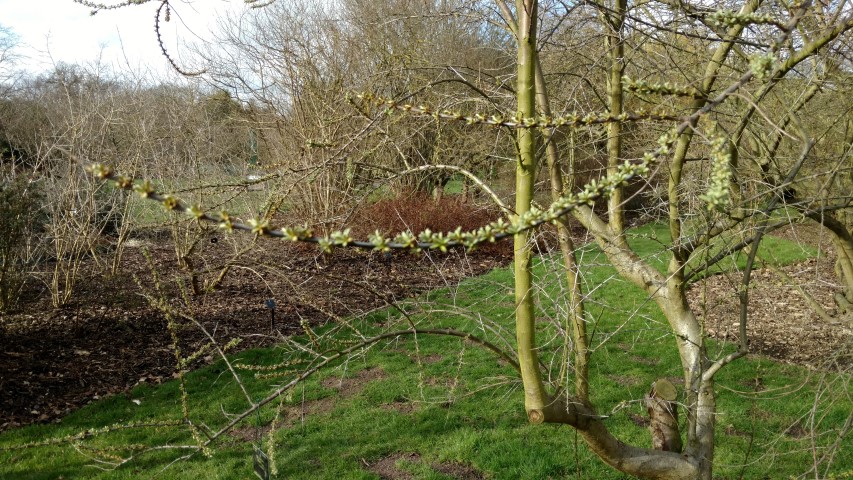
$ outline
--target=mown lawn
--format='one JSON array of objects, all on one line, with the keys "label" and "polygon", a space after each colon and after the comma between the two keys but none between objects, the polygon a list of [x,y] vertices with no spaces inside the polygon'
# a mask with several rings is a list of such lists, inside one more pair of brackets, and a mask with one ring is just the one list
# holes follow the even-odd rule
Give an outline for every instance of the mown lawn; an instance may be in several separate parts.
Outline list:
[{"label": "mown lawn", "polygon": [[[214,444],[209,457],[199,454],[173,462],[190,451],[166,447],[196,444],[187,426],[142,427],[137,424],[181,420],[182,394],[177,380],[154,387],[142,384],[131,392],[94,403],[65,418],[60,424],[31,426],[0,434],[0,479],[113,478],[252,478],[253,443],[260,441],[273,458],[277,478],[375,479],[382,460],[418,479],[460,478],[539,479],[551,478],[625,479],[592,456],[572,429],[561,426],[531,426],[526,423],[519,381],[512,367],[490,351],[456,337],[418,335],[387,339],[320,372],[273,402]],[[805,473],[832,443],[853,406],[849,394],[850,375],[820,372],[752,357],[731,364],[718,378],[719,406],[716,475],[720,478],[787,478]],[[628,443],[650,445],[647,429],[639,424],[644,411],[639,402],[652,381],[661,377],[681,377],[675,344],[660,313],[642,292],[617,279],[597,248],[587,246],[580,251],[594,350],[590,375],[594,401],[616,435]],[[351,325],[366,337],[391,329],[407,329],[411,321],[423,328],[450,328],[473,333],[502,347],[513,340],[512,271],[504,268],[362,318]],[[188,417],[215,430],[249,404],[222,360],[185,376]],[[544,361],[556,381],[569,375],[562,373],[561,313],[565,307],[560,278],[551,261],[541,256],[535,271],[544,286],[538,293]],[[234,364],[267,365],[310,357],[290,344],[276,349],[246,351],[231,357]],[[239,370],[248,394],[256,401],[291,378],[299,365],[262,371],[281,374],[271,378],[256,378],[251,370]],[[308,346],[327,355],[352,345],[353,329],[328,326],[316,332],[317,340],[300,339]],[[773,238],[761,251],[762,260],[784,265],[814,253],[790,242]],[[660,250],[665,229],[646,227],[633,232],[633,242],[644,256],[664,258]],[[853,473],[853,444],[845,438],[829,470],[821,469],[809,479]],[[67,438],[55,445],[19,448],[28,443],[59,439],[106,426],[129,426],[78,441]],[[153,444],[162,446],[112,470],[108,464]],[[730,350],[731,346],[714,343],[712,351],[716,356]],[[267,426],[278,416],[271,435]]]}]

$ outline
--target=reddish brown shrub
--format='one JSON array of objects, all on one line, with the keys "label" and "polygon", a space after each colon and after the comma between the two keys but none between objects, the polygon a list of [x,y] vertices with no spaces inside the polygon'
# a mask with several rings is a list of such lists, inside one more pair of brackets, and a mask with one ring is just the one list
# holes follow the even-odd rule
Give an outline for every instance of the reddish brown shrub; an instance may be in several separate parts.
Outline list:
[{"label": "reddish brown shrub", "polygon": [[496,210],[464,202],[460,197],[446,196],[438,202],[424,192],[414,192],[389,199],[385,199],[360,209],[353,217],[351,224],[353,231],[361,236],[367,235],[378,230],[388,235],[407,230],[417,233],[426,229],[436,232],[452,231],[459,227],[465,230],[475,229],[496,219],[499,214]]},{"label": "reddish brown shrub", "polygon": [[[460,196],[445,196],[438,202],[424,192],[412,192],[366,206],[355,213],[349,223],[356,238],[365,238],[377,230],[389,236],[407,230],[417,233],[429,229],[435,232],[448,232],[460,227],[464,231],[474,230],[499,218],[501,213],[495,206],[485,206],[467,202]],[[495,245],[483,245],[477,250],[503,253],[511,251],[511,242],[505,241]]]}]

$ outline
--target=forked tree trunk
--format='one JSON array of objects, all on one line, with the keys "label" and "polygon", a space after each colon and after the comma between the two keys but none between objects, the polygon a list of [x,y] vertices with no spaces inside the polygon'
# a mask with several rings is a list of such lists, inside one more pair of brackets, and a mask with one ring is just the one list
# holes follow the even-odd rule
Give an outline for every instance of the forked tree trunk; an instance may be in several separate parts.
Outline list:
[{"label": "forked tree trunk", "polygon": [[[680,356],[685,378],[685,395],[679,401],[685,405],[687,424],[686,443],[683,454],[678,419],[671,392],[661,405],[655,405],[656,425],[662,432],[656,449],[627,446],[611,434],[602,418],[597,416],[588,399],[583,398],[586,389],[578,389],[579,396],[562,394],[553,398],[546,391],[540,370],[535,337],[535,317],[530,266],[531,253],[529,233],[515,234],[515,265],[516,332],[520,368],[524,389],[526,411],[531,422],[565,423],[576,428],[594,453],[614,468],[640,478],[674,480],[712,480],[716,399],[699,321],[687,304],[684,288],[683,269],[686,259],[677,251],[667,275],[663,275],[637,256],[624,240],[619,214],[611,217],[617,220],[608,226],[586,206],[579,206],[574,215],[593,233],[610,261],[623,277],[644,288],[659,306],[669,322]],[[535,41],[537,0],[516,0],[516,21],[510,23],[518,41],[518,75],[517,80],[518,114],[524,118],[535,118],[536,42]],[[536,141],[533,129],[519,128],[517,135],[516,214],[523,215],[530,210],[534,186]],[[690,143],[690,137],[682,135],[675,156],[680,164]],[[674,233],[675,242],[681,237],[678,207],[671,212],[676,226]],[[609,147],[614,159],[619,159],[619,141],[613,141]],[[714,64],[705,85],[709,90],[719,65]],[[611,108],[621,111],[621,97],[611,100]],[[613,43],[613,61],[620,62],[618,45]],[[621,201],[610,203],[611,210],[622,212]],[[715,57],[724,57],[731,45],[718,50]],[[612,88],[621,90],[621,76],[619,81],[609,81]],[[758,4],[758,0],[751,0],[745,10],[750,11]],[[499,5],[507,18],[508,8],[499,0]],[[625,2],[618,0],[617,14],[624,8]],[[612,77],[621,72],[620,67],[610,72]],[[675,175],[674,184],[680,184],[680,175]],[[610,130],[618,136],[619,129]],[[741,31],[734,29],[733,37]]]}]

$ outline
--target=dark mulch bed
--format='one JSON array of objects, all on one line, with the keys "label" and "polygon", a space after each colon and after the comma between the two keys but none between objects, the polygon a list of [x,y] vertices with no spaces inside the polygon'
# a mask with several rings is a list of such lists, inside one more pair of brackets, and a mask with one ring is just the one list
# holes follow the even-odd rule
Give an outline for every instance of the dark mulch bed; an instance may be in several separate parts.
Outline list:
[{"label": "dark mulch bed", "polygon": [[[141,293],[155,291],[154,271],[160,279],[164,299],[186,309],[174,279],[181,278],[188,289],[192,278],[178,267],[170,239],[150,239],[142,245],[124,251],[122,272],[111,278],[100,273],[91,259],[83,265],[71,304],[53,310],[46,288],[30,284],[19,312],[6,315],[0,323],[0,431],[32,423],[54,421],[73,410],[109,394],[125,392],[141,382],[156,383],[173,378],[177,362],[163,312],[150,306]],[[235,337],[242,340],[237,349],[272,345],[299,328],[300,319],[315,325],[330,320],[330,314],[344,316],[376,309],[392,301],[493,269],[511,261],[511,245],[507,242],[468,254],[462,251],[416,256],[395,252],[391,257],[373,252],[342,250],[324,257],[315,247],[262,238],[250,251],[234,260],[234,252],[252,240],[244,236],[218,236],[205,240],[202,250],[193,255],[195,268],[204,272],[199,279],[213,279],[224,264],[232,260],[233,265],[220,287],[211,293],[190,297],[192,315],[222,344]],[[182,351],[191,353],[207,341],[199,328],[188,328],[179,332]],[[276,331],[271,331],[270,311],[264,306],[267,299],[276,300]],[[196,361],[196,367],[214,359],[209,355]],[[149,252],[150,262],[142,253]]]},{"label": "dark mulch bed", "polygon": [[[759,268],[752,272],[749,296],[747,331],[750,351],[784,362],[804,365],[811,368],[849,371],[853,365],[853,317],[838,311],[832,296],[841,289],[834,271],[835,258],[826,237],[821,237],[816,226],[796,225],[773,233],[781,237],[822,247],[818,257],[777,269]],[[734,343],[738,342],[740,303],[738,293],[742,275],[739,271],[707,278],[693,285],[688,292],[691,307],[704,319],[708,334],[721,340]],[[805,294],[823,308],[829,319],[819,315],[805,299]]]}]

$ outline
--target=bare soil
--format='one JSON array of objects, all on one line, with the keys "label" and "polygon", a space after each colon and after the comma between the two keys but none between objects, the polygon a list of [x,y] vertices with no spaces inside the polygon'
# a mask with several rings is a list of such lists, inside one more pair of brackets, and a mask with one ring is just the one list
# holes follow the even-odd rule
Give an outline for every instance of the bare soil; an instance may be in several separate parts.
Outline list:
[{"label": "bare soil", "polygon": [[[748,294],[747,340],[751,353],[764,355],[783,362],[798,364],[817,369],[848,370],[853,366],[853,318],[838,311],[832,296],[841,289],[834,271],[835,259],[827,237],[815,226],[794,225],[772,234],[819,248],[819,256],[807,261],[780,268],[758,268],[752,272],[752,282]],[[693,285],[689,291],[689,303],[701,316],[710,335],[721,340],[735,343],[739,341],[740,300],[738,294],[742,273],[716,275]],[[824,310],[825,316],[805,300],[807,296]]]},{"label": "bare soil", "polygon": [[[384,457],[369,465],[369,470],[377,475],[384,480],[405,480],[412,479],[415,477],[398,466],[401,463],[406,463],[417,464],[422,463],[422,457],[417,453],[395,453],[395,454]],[[430,466],[434,471],[457,479],[468,480],[475,480],[484,479],[485,477],[482,473],[470,466],[457,462],[441,462],[437,463],[431,463]]]},{"label": "bare soil", "polygon": [[[165,299],[172,305],[189,311],[221,345],[236,337],[242,341],[234,350],[273,345],[284,336],[301,329],[300,322],[316,325],[333,318],[365,312],[430,289],[451,284],[509,263],[512,254],[507,244],[467,254],[458,250],[439,256],[428,254],[417,256],[396,252],[389,256],[363,251],[339,250],[330,255],[320,255],[316,247],[260,238],[258,245],[235,262],[222,284],[214,292],[196,296],[188,295],[190,309],[176,286],[175,278],[182,279],[187,290],[192,281],[188,272],[177,267],[176,255],[169,239],[154,239],[124,252],[121,272],[112,278],[103,274],[92,259],[83,264],[72,302],[60,309],[51,308],[48,290],[42,285],[28,285],[20,311],[5,315],[0,322],[0,430],[36,423],[51,422],[106,395],[125,392],[141,382],[155,384],[172,378],[176,370],[176,359],[163,310],[152,307],[144,295]],[[234,247],[227,244],[232,237],[212,237],[194,260],[204,279],[212,279],[233,255]],[[208,341],[197,327],[179,331],[181,350],[191,353]],[[266,302],[269,298],[275,301],[275,326]],[[214,360],[211,355],[198,359],[191,367],[197,367]],[[158,282],[163,295],[155,294]]]}]

